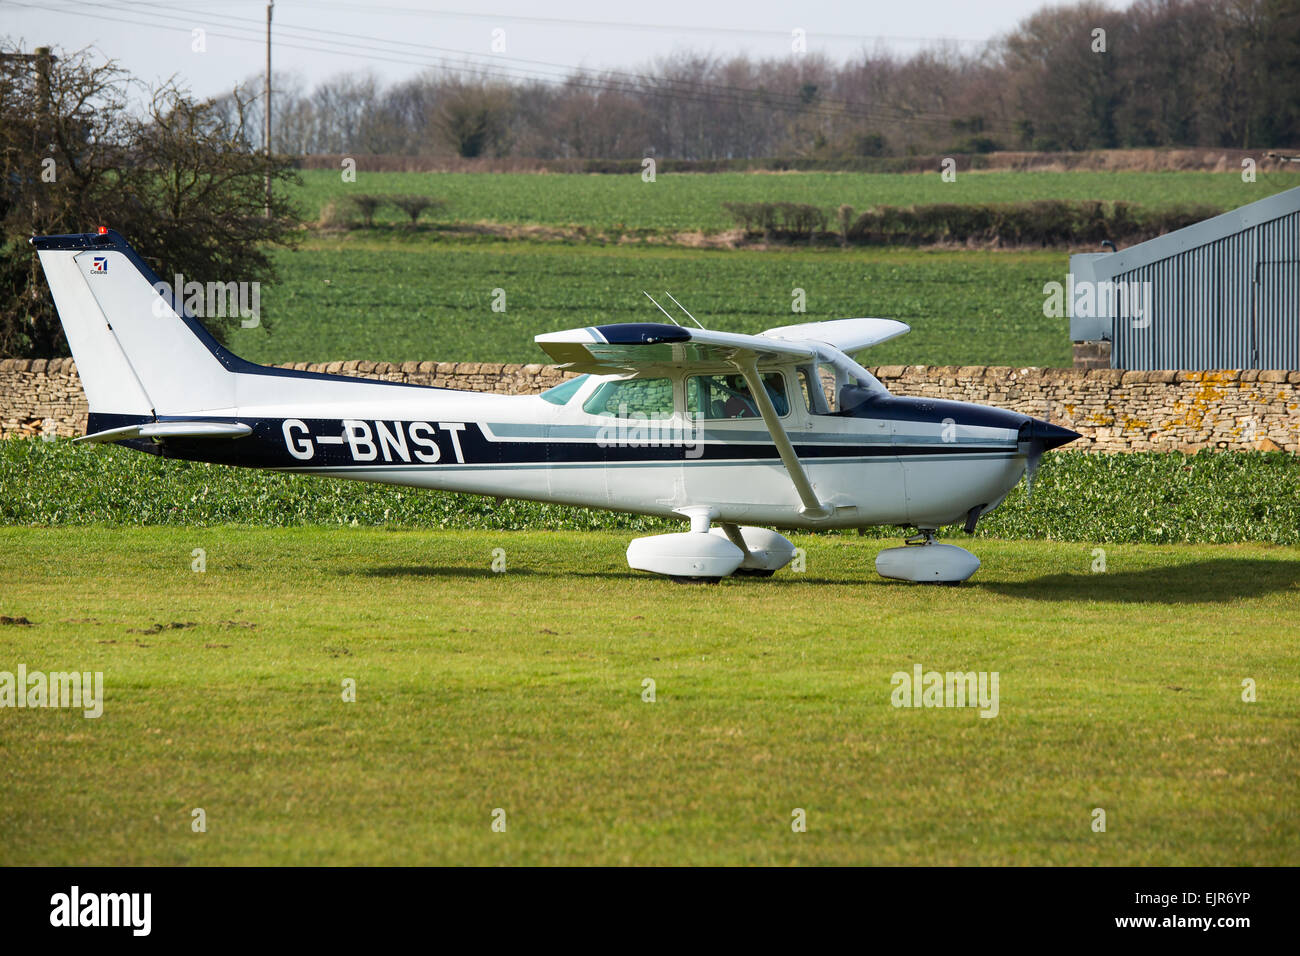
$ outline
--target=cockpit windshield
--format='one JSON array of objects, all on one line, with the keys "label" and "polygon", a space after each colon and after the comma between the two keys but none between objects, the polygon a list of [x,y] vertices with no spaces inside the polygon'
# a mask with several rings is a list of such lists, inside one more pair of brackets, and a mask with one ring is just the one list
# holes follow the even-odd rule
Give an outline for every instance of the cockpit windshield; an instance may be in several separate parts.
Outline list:
[{"label": "cockpit windshield", "polygon": [[887,391],[877,379],[861,367],[838,368],[822,363],[810,363],[798,368],[797,373],[800,389],[810,414],[837,415],[845,413],[867,401],[888,395]]}]

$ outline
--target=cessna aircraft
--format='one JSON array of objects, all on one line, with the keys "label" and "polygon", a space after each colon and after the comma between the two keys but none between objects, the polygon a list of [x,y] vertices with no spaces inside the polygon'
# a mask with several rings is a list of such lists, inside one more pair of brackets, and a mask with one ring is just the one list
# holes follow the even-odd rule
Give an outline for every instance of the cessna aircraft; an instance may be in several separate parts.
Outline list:
[{"label": "cessna aircraft", "polygon": [[906,545],[881,551],[876,570],[887,578],[927,582],[964,582],[980,565],[969,551],[934,541],[936,528],[963,521],[967,533],[1038,465],[1042,453],[1079,437],[1077,433],[1021,414],[974,404],[894,396],[849,355],[907,332],[909,326],[887,319],[845,319],[786,326],[750,336],[682,326],[664,310],[669,322],[601,325],[539,335],[535,340],[561,367],[581,374],[538,395],[510,397],[260,366],[239,358],[218,344],[120,235],[103,228],[95,234],[34,237],[36,247],[89,402],[88,434],[77,441],[116,443],[174,458],[683,518],[691,530],[635,539],[626,552],[631,568],[682,578],[718,579],[733,574],[770,575],[790,562],[796,550],[788,539],[764,526],[809,530],[891,525],[917,530]]}]

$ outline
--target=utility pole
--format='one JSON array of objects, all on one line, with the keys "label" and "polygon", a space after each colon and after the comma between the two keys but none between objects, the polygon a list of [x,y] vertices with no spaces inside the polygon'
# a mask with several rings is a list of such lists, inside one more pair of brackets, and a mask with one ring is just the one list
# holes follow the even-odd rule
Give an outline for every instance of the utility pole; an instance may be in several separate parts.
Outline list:
[{"label": "utility pole", "polygon": [[265,85],[264,130],[264,153],[268,163],[268,168],[265,179],[265,218],[271,218],[272,182],[269,167],[271,152],[272,122],[272,17],[274,0],[268,0],[266,12],[266,62]]},{"label": "utility pole", "polygon": [[39,112],[47,118],[50,110],[52,64],[57,60],[50,47],[38,47],[32,54],[12,53],[0,54],[0,61],[21,61],[34,63],[37,80],[37,95]]},{"label": "utility pole", "polygon": [[[32,62],[36,72],[37,117],[32,129],[33,138],[32,155],[39,153],[41,136],[53,136],[55,124],[52,107],[52,87],[51,78],[53,63],[57,60],[50,47],[37,47],[33,54],[12,53],[0,54],[0,61]],[[34,195],[32,201],[31,222],[32,234],[36,236],[41,230],[41,221],[39,205]],[[32,256],[31,275],[28,287],[34,300],[38,298],[37,258]]]},{"label": "utility pole", "polygon": [[37,47],[34,52],[37,75],[37,88],[39,108],[44,116],[48,119],[50,110],[51,92],[51,70],[54,58],[50,47]]}]

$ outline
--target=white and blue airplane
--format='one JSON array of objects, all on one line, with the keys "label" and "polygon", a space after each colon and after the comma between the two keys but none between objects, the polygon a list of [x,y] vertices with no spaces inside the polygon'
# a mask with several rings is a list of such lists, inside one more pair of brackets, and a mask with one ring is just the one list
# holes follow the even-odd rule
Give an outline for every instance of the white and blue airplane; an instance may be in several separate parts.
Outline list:
[{"label": "white and blue airplane", "polygon": [[102,232],[33,238],[89,403],[88,434],[77,441],[121,444],[165,457],[596,508],[689,520],[689,531],[638,538],[627,548],[630,567],[676,577],[717,579],[734,574],[770,575],[795,557],[792,542],[768,527],[807,530],[895,526],[916,530],[905,546],[882,550],[875,567],[887,578],[929,582],[963,582],[980,564],[966,549],[935,542],[936,528],[961,522],[969,533],[1037,464],[1042,453],[1080,437],[1075,432],[1022,414],[981,405],[892,395],[849,355],[910,331],[902,322],[870,318],[813,322],[747,335],[684,327],[675,322],[601,325],[539,335],[535,340],[561,367],[581,374],[538,395],[511,397],[261,366],[239,358],[217,343],[120,235]]}]

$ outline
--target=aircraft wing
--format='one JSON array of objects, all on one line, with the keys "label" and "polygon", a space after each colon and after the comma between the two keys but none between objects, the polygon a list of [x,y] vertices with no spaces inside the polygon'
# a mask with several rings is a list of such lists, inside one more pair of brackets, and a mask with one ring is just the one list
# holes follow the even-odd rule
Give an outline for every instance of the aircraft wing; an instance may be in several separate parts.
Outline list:
[{"label": "aircraft wing", "polygon": [[654,323],[608,325],[539,335],[534,340],[565,368],[600,373],[657,365],[730,364],[743,375],[767,429],[800,498],[804,515],[826,518],[832,511],[821,503],[774,408],[758,371],[759,363],[779,359],[815,359],[819,353],[816,343],[787,341],[758,336],[727,333]]},{"label": "aircraft wing", "polygon": [[563,367],[582,372],[606,373],[654,365],[679,365],[732,363],[738,358],[751,358],[760,363],[786,358],[813,358],[818,354],[815,343],[780,340],[766,337],[687,328],[657,323],[630,323],[590,327],[543,334],[535,337],[536,343]]},{"label": "aircraft wing", "polygon": [[786,341],[818,342],[830,345],[848,354],[873,346],[910,332],[910,326],[896,320],[873,318],[849,318],[800,324],[775,328],[763,332],[761,336]]}]

